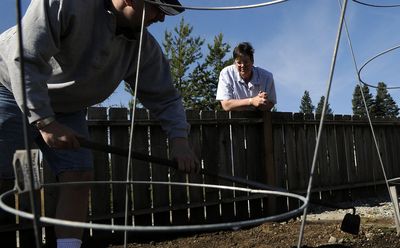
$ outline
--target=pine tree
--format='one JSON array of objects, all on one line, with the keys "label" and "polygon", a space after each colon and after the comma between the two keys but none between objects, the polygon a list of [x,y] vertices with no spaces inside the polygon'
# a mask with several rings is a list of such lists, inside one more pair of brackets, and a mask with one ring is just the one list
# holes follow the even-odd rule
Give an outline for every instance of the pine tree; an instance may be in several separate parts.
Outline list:
[{"label": "pine tree", "polygon": [[375,103],[373,107],[373,112],[375,115],[376,116],[380,116],[382,117],[386,115],[386,110],[385,100],[387,92],[385,85],[381,83],[378,83],[378,87],[376,90]]},{"label": "pine tree", "polygon": [[223,34],[221,33],[214,37],[214,44],[207,44],[208,50],[208,54],[202,64],[198,63],[198,64],[193,71],[189,76],[193,90],[193,94],[191,100],[191,107],[196,109],[209,110],[221,109],[220,103],[215,99],[220,71],[225,67],[233,63],[233,58],[224,59],[230,50],[230,45],[224,42],[223,41]]},{"label": "pine tree", "polygon": [[193,27],[185,23],[184,18],[182,18],[179,25],[174,28],[174,33],[167,31],[165,33],[163,45],[165,50],[165,53],[170,62],[172,78],[175,86],[181,94],[183,99],[183,103],[186,108],[190,108],[192,104],[193,88],[188,77],[190,66],[198,60],[202,58],[201,48],[205,41],[200,36],[196,37],[192,36]]},{"label": "pine tree", "polygon": [[[355,87],[353,94],[352,105],[353,115],[357,115],[364,116],[366,115],[365,106],[362,97],[360,86],[357,84]],[[374,108],[374,102],[372,94],[369,91],[369,87],[365,85],[363,85],[362,89],[363,91],[367,107],[371,115]]]},{"label": "pine tree", "polygon": [[382,82],[379,82],[378,85],[376,93],[374,109],[374,114],[377,116],[383,116],[396,117],[399,113],[399,109],[396,103],[388,92],[386,84]]},{"label": "pine tree", "polygon": [[[315,113],[320,115],[322,114],[323,106],[325,100],[325,96],[321,96],[320,100],[317,106]],[[331,108],[330,109],[330,105],[328,101],[326,108],[325,114],[330,115],[328,114],[333,114],[333,112]]]},{"label": "pine tree", "polygon": [[304,93],[303,97],[301,98],[300,113],[308,114],[312,114],[315,108],[312,103],[312,101],[310,97],[309,92],[306,90]]},{"label": "pine tree", "polygon": [[387,116],[392,117],[397,117],[399,114],[399,108],[398,106],[391,96],[389,95],[388,99],[387,100]]},{"label": "pine tree", "polygon": [[[183,17],[178,26],[174,28],[174,33],[165,30],[163,46],[165,54],[170,61],[171,73],[172,79],[176,88],[180,93],[183,99],[183,106],[190,109],[191,103],[191,97],[193,94],[192,87],[188,78],[190,66],[198,60],[202,58],[201,48],[205,41],[200,37],[193,37],[192,35],[193,27],[186,23]],[[133,90],[125,82],[125,90],[133,95]],[[139,108],[144,107],[138,100],[137,107]],[[130,102],[128,107],[132,107],[132,102]]]}]

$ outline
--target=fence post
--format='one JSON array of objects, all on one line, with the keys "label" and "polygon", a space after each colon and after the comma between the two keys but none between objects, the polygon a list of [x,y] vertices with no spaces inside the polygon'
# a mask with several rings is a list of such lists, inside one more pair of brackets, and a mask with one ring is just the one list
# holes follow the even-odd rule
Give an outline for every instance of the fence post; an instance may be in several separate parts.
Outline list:
[{"label": "fence post", "polygon": [[[274,162],[273,151],[273,144],[272,121],[272,116],[271,112],[264,111],[263,114],[263,118],[264,140],[264,161],[265,179],[267,185],[276,186],[276,170]],[[264,208],[267,207],[267,213],[271,215],[277,213],[277,208],[276,203],[277,205],[276,197],[267,197],[267,205],[264,206]]]}]

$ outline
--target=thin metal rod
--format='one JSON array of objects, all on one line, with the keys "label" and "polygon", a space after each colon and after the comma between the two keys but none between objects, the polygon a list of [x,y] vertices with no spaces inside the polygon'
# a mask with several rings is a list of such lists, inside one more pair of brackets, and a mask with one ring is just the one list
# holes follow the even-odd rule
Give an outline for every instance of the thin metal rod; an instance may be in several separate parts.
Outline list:
[{"label": "thin metal rod", "polygon": [[[351,53],[356,73],[356,76],[358,80],[358,86],[359,86],[362,97],[363,103],[366,113],[370,129],[373,137],[374,143],[379,161],[379,163],[381,167],[385,182],[389,195],[390,198],[393,205],[394,209],[396,209],[395,202],[391,193],[389,182],[384,166],[383,160],[381,155],[380,152],[379,145],[376,136],[374,126],[373,126],[368,106],[366,102],[365,95],[363,89],[363,83],[360,76],[361,68],[359,71],[357,64],[354,51],[351,40],[349,31],[347,25],[346,18],[344,21],[347,38]],[[397,211],[394,211],[395,218],[397,221],[400,217]],[[339,4],[340,6],[340,1],[338,0]]]},{"label": "thin metal rod", "polygon": [[[87,148],[94,150],[99,151],[110,153],[123,156],[130,158],[157,164],[170,167],[171,168],[178,169],[178,165],[176,161],[170,160],[132,151],[130,152],[126,149],[116,147],[95,142],[89,141],[80,137],[77,137],[81,146]],[[286,192],[288,190],[278,187],[274,187],[257,182],[245,179],[232,176],[218,174],[211,171],[205,169],[201,169],[200,174],[222,180],[235,183],[246,186],[256,188]]]},{"label": "thin metal rod", "polygon": [[[141,23],[140,35],[138,53],[136,72],[135,79],[135,85],[134,89],[131,116],[130,136],[129,143],[128,158],[126,176],[126,182],[130,181],[130,169],[132,165],[132,159],[133,139],[133,133],[135,121],[135,116],[137,100],[137,93],[139,77],[141,59],[142,45],[143,40],[144,24],[146,12],[146,3],[142,0],[138,2],[143,4]],[[126,226],[128,221],[129,191],[129,186],[127,183],[126,187],[125,202],[125,215],[124,222]],[[127,233],[125,230],[124,235],[124,248],[127,248]]]},{"label": "thin metal rod", "polygon": [[[213,178],[253,188],[258,189],[279,191],[280,192],[289,192],[287,189],[268,185],[258,182],[234,176],[224,175],[209,171],[205,169],[201,169],[199,173]],[[78,137],[78,139],[82,147],[123,156],[128,156],[128,150],[116,147],[90,141]],[[131,158],[170,167],[170,168],[179,169],[176,161],[161,158],[157,157],[136,152],[131,152]],[[354,207],[346,207],[320,201],[312,201],[308,201],[313,204],[327,207],[335,209],[351,209]],[[298,194],[298,192],[292,192],[290,193]]]},{"label": "thin metal rod", "polygon": [[310,198],[313,179],[318,152],[323,127],[324,119],[325,121],[326,108],[329,98],[333,77],[335,69],[337,55],[340,42],[342,28],[344,20],[347,4],[347,0],[345,0],[341,12],[340,21],[337,33],[336,41],[333,55],[331,65],[329,79],[327,85],[326,95],[322,110],[320,122],[317,137],[313,158],[311,170],[309,180],[306,199],[307,199],[307,204],[304,210],[303,215],[298,242],[298,248],[301,247],[306,219],[308,207],[308,203]]},{"label": "thin metal rod", "polygon": [[24,61],[23,41],[22,26],[22,15],[21,4],[20,0],[16,0],[17,18],[17,24],[18,38],[19,48],[20,64],[21,90],[23,103],[22,110],[22,116],[24,139],[25,147],[27,155],[28,164],[29,172],[29,182],[30,188],[29,192],[30,202],[33,214],[33,225],[35,240],[35,244],[37,248],[41,247],[39,236],[39,214],[37,205],[37,201],[35,197],[34,190],[34,184],[32,162],[31,150],[30,143],[30,139],[28,133],[29,125],[26,114],[28,113],[27,104],[26,93],[26,89]]}]

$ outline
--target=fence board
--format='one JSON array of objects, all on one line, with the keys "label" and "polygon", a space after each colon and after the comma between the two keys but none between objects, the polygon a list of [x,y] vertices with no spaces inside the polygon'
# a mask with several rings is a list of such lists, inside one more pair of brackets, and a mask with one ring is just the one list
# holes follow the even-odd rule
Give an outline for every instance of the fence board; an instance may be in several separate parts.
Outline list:
[{"label": "fence board", "polygon": [[[232,163],[233,155],[231,149],[232,142],[230,137],[231,133],[231,125],[219,125],[218,128],[219,141],[218,142],[219,149],[218,158],[218,173],[225,175],[233,176],[233,171]],[[234,208],[234,203],[221,203],[221,215],[222,221],[231,221],[235,217]],[[232,190],[221,190],[221,199],[233,199],[234,195]],[[228,112],[222,112],[218,111],[216,114],[216,120],[223,119],[230,119]],[[224,185],[233,186],[233,183],[225,182]]]},{"label": "fence board", "polygon": [[[352,125],[345,125],[344,128],[345,152],[347,164],[346,170],[347,168],[347,182],[352,182],[353,178],[357,177],[357,167],[355,154],[354,150],[355,144],[355,138],[353,130],[354,130],[354,126]],[[353,120],[351,116],[345,116],[346,120],[354,121]],[[351,197],[353,196],[353,192],[350,188],[349,193]]]},{"label": "fence board", "polygon": [[[130,185],[116,184],[110,185],[112,203],[112,207],[111,212],[117,216],[124,214],[125,208],[125,198],[127,189],[129,194]],[[127,177],[126,174],[127,162],[127,158],[119,155],[111,154],[110,157],[110,177],[112,181],[126,181]],[[110,144],[113,146],[125,149],[129,147],[129,135],[128,126],[110,126],[109,128]],[[128,116],[127,108],[110,108],[108,111],[108,117],[110,122],[119,121],[126,121]],[[123,236],[123,232],[114,232],[113,235],[114,240],[113,244],[117,244],[122,241]],[[114,217],[113,220],[115,225],[124,225],[126,219],[122,217]],[[131,199],[129,196],[128,201],[128,210],[132,209],[131,208]],[[131,220],[126,223],[131,225]],[[132,218],[128,218],[129,221]]]},{"label": "fence board", "polygon": [[[167,158],[168,156],[167,139],[166,135],[163,131],[160,126],[150,126],[150,133],[151,155],[163,158]],[[170,195],[169,186],[166,185],[154,184],[152,188],[152,192],[153,206],[154,208],[166,206],[170,206],[170,201],[169,197]],[[169,170],[167,167],[157,164],[152,163],[151,168],[151,173],[152,181],[169,182],[168,176]],[[170,225],[170,214],[171,213],[167,212],[154,213],[154,225]]]},{"label": "fence board", "polygon": [[[335,125],[336,137],[336,141],[335,145],[337,150],[337,171],[338,175],[336,184],[343,185],[348,183],[348,167],[352,166],[351,159],[347,157],[346,150],[352,148],[349,143],[345,133],[346,131],[344,125]],[[337,197],[338,197],[338,201],[346,201],[350,200],[348,190],[344,190],[339,193],[336,193]],[[349,116],[334,115],[334,119],[339,121],[349,119]]]},{"label": "fence board", "polygon": [[[202,163],[201,151],[202,147],[202,126],[198,124],[196,125],[191,125],[189,139],[190,144],[192,148],[200,163]],[[189,223],[193,224],[200,223],[205,223],[205,207],[197,207],[195,208],[190,208],[189,210],[190,218]],[[196,187],[189,187],[189,198],[190,204],[203,203],[204,199],[203,193],[204,188]],[[190,110],[186,112],[188,120],[196,121],[200,121],[200,111]],[[191,173],[189,176],[189,183],[203,184],[203,179],[201,175]],[[202,164],[199,165],[202,166]]]},{"label": "fence board", "polygon": [[[284,133],[285,137],[285,142],[287,165],[287,183],[289,191],[295,191],[296,189],[300,189],[299,184],[299,177],[297,169],[296,149],[295,136],[295,130],[294,123],[290,125],[285,125]],[[287,210],[292,210],[298,208],[298,201],[291,199],[289,199],[289,209]],[[293,117],[292,113],[288,113],[284,116],[281,116],[286,120],[292,121]]]},{"label": "fence board", "polygon": [[[247,145],[245,153],[247,166],[248,178],[249,180],[267,184],[264,175],[265,171],[263,167],[257,165],[265,164],[263,156],[263,147],[264,137],[259,130],[262,130],[262,124],[258,124],[256,125],[249,125],[245,126],[246,134],[246,145]],[[250,216],[252,219],[257,218],[262,216],[263,199],[254,199],[249,201],[250,209]]]},{"label": "fence board", "polygon": [[[136,210],[151,209],[152,205],[152,193],[151,188],[153,187],[149,184],[134,184],[133,187],[133,209]],[[135,125],[133,132],[133,151],[145,154],[149,154],[149,127],[144,125]],[[149,162],[136,160],[132,164],[132,177],[134,181],[151,181],[151,168]],[[152,226],[152,214],[143,214],[141,215],[135,215],[134,220],[134,225],[143,225]],[[149,120],[149,114],[147,110],[141,109],[137,109],[135,115],[135,119],[138,121],[145,120]],[[160,166],[159,164],[154,166]]]},{"label": "fence board", "polygon": [[[188,200],[188,197],[187,192],[188,188],[183,186],[173,186],[172,184],[171,189],[171,206],[174,207],[181,206],[187,204]],[[186,223],[188,223],[188,210],[186,209],[178,209],[180,210],[176,210],[172,211],[172,223],[175,225],[182,225]],[[183,183],[187,182],[186,178],[187,174],[175,169],[171,169],[170,172],[170,177],[172,182],[183,182]]]},{"label": "fence board", "polygon": [[[371,132],[369,126],[358,126],[354,130],[355,150],[357,166],[357,177],[352,179],[356,182],[368,182],[369,180],[373,181],[372,166],[371,162],[372,160],[372,156],[370,147],[371,143]],[[364,189],[360,189],[358,190],[353,190],[353,196],[356,198],[370,197],[372,195]],[[362,118],[354,115],[353,120],[361,120],[366,121],[366,118]]]},{"label": "fence board", "polygon": [[[326,125],[327,145],[327,150],[328,154],[327,158],[328,160],[330,185],[336,185],[334,186],[340,185],[340,181],[342,176],[340,173],[338,162],[337,140],[336,133],[336,125]],[[340,197],[335,194],[335,192],[331,191],[325,196],[325,200],[333,201],[337,201],[336,197]],[[335,118],[331,115],[327,115],[326,117],[326,121],[332,120]]]},{"label": "fence board", "polygon": [[[294,130],[296,153],[295,155],[296,159],[296,169],[297,183],[296,187],[303,189],[307,189],[309,175],[307,163],[307,146],[308,148],[304,125],[293,125]],[[292,116],[294,120],[300,120],[298,121],[304,120],[304,113],[296,113]]]},{"label": "fence board", "polygon": [[[306,158],[307,174],[305,175],[308,175],[307,181],[307,185],[308,187],[310,172],[311,174],[311,169],[314,156],[316,143],[318,124],[319,123],[315,122],[315,124],[311,123],[305,123],[305,132],[307,145],[306,146],[307,151],[306,149],[307,154]],[[312,187],[316,187],[321,184],[320,179],[320,177],[318,171],[319,165],[319,161],[317,158],[314,170],[313,184]],[[316,121],[316,119],[314,114],[305,114],[304,118],[305,122],[312,121]],[[311,195],[311,200],[315,198],[319,199],[319,193]]]},{"label": "fence board", "polygon": [[373,158],[373,165],[372,163],[373,169],[373,175],[374,181],[384,180],[383,174],[382,167],[379,160],[379,154],[381,157],[382,161],[385,171],[387,175],[392,174],[391,167],[389,166],[390,162],[387,153],[384,151],[387,151],[387,142],[385,134],[385,129],[384,131],[381,127],[377,127],[374,131],[375,131],[375,135],[377,140],[378,146],[379,151],[377,151],[375,144],[373,140],[373,137],[371,137],[371,151]]},{"label": "fence board", "polygon": [[[325,126],[323,126],[320,137],[318,152],[318,169],[316,170],[316,174],[318,174],[319,181],[319,185],[315,185],[315,187],[324,187],[328,185],[331,181],[330,179],[332,175],[330,173],[330,169],[328,157],[329,156],[328,151],[328,144],[327,131]],[[316,120],[320,120],[321,116],[316,115]],[[319,126],[318,124],[317,133],[318,135],[319,130]]]},{"label": "fence board", "polygon": [[392,159],[392,163],[391,165],[393,169],[393,174],[389,176],[391,177],[389,178],[396,178],[400,176],[400,154],[397,149],[400,147],[400,130],[398,127],[394,126],[390,126],[387,130],[391,130],[385,134],[389,137],[388,139],[389,143],[387,147],[388,147],[388,150],[386,151]]},{"label": "fence board", "polygon": [[[203,160],[205,169],[215,174],[219,173],[218,162],[219,154],[220,150],[218,148],[219,141],[218,130],[218,125],[204,125],[202,128],[202,155]],[[220,214],[219,205],[214,205],[212,206],[206,206],[206,219],[207,223],[214,223],[219,222],[220,218]],[[219,202],[219,190],[210,188],[205,188],[205,201],[210,202]],[[214,111],[201,111],[201,119],[204,121],[211,120],[215,120],[216,115]],[[205,184],[217,184],[219,183],[217,179],[210,177],[205,177]]]},{"label": "fence board", "polygon": [[[91,187],[90,197],[91,195],[91,215],[93,219],[99,216],[108,216],[111,212],[111,192],[110,185],[106,184],[98,184]],[[105,152],[93,151],[94,167],[94,178],[98,181],[106,181],[110,180],[110,166],[108,156]],[[108,144],[108,131],[106,126],[89,126],[89,132],[92,140],[102,144]],[[102,108],[93,107],[88,109],[87,116],[88,120],[107,120],[107,108]],[[95,239],[112,239],[112,231],[93,230],[92,234]],[[96,223],[112,224],[110,219],[106,219],[104,220],[100,220]]]},{"label": "fence board", "polygon": [[[232,150],[232,157],[231,165],[233,169],[232,175],[236,177],[246,179],[247,177],[247,167],[248,167],[246,154],[245,139],[246,135],[245,130],[245,126],[241,124],[235,124],[231,126],[231,138],[230,143]],[[241,220],[249,218],[248,205],[248,201],[234,201],[234,213],[237,219]],[[238,191],[232,191],[234,199],[247,195],[247,193]],[[231,112],[231,118],[239,118],[243,117],[243,112]],[[239,185],[233,184],[239,187],[243,187],[243,185]]]},{"label": "fence board", "polygon": [[[276,186],[280,187],[284,189],[288,189],[287,186],[287,166],[286,159],[285,138],[285,134],[284,132],[285,128],[283,124],[272,124],[273,140],[274,162],[276,172]],[[288,206],[286,197],[278,197],[277,202],[277,213],[283,213],[288,211]],[[275,112],[277,113],[272,113],[272,119],[281,119],[281,113]]]}]

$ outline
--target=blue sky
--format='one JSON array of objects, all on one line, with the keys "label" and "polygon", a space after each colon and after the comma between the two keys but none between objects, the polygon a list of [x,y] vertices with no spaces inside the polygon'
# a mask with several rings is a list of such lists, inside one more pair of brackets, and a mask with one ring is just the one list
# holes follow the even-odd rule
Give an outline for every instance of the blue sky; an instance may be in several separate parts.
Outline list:
[{"label": "blue sky", "polygon": [[[298,112],[301,98],[305,90],[309,90],[314,106],[318,103],[321,96],[325,94],[340,16],[338,0],[290,0],[284,3],[253,9],[217,11],[187,10],[182,15],[166,18],[165,22],[156,24],[150,27],[150,32],[162,43],[165,30],[171,31],[179,22],[182,18],[193,27],[193,36],[200,36],[205,39],[207,43],[212,43],[214,36],[220,33],[224,34],[224,40],[233,47],[241,41],[248,41],[252,43],[255,49],[255,65],[265,68],[274,74],[278,101],[277,107],[279,111],[290,112]],[[385,50],[400,44],[400,8],[374,8],[361,5],[349,0],[346,14],[346,18],[358,66],[364,64],[368,59]],[[351,114],[351,100],[354,87],[357,82],[356,74],[346,36],[343,32],[339,49],[330,98],[330,104],[335,114]],[[399,66],[400,52],[398,48],[390,53],[380,57],[369,64],[362,72],[362,78],[367,82],[374,85],[381,81],[385,82],[388,86],[400,86]],[[181,0],[182,5],[193,6],[232,6],[261,3],[261,0]],[[0,0],[0,32],[15,24],[15,0]],[[131,97],[121,87],[102,105],[111,106],[125,105]],[[400,0],[363,0],[368,3],[391,4],[400,3]],[[388,91],[399,105],[399,90]],[[25,9],[30,0],[22,0]],[[375,89],[369,90],[375,95]]]}]

